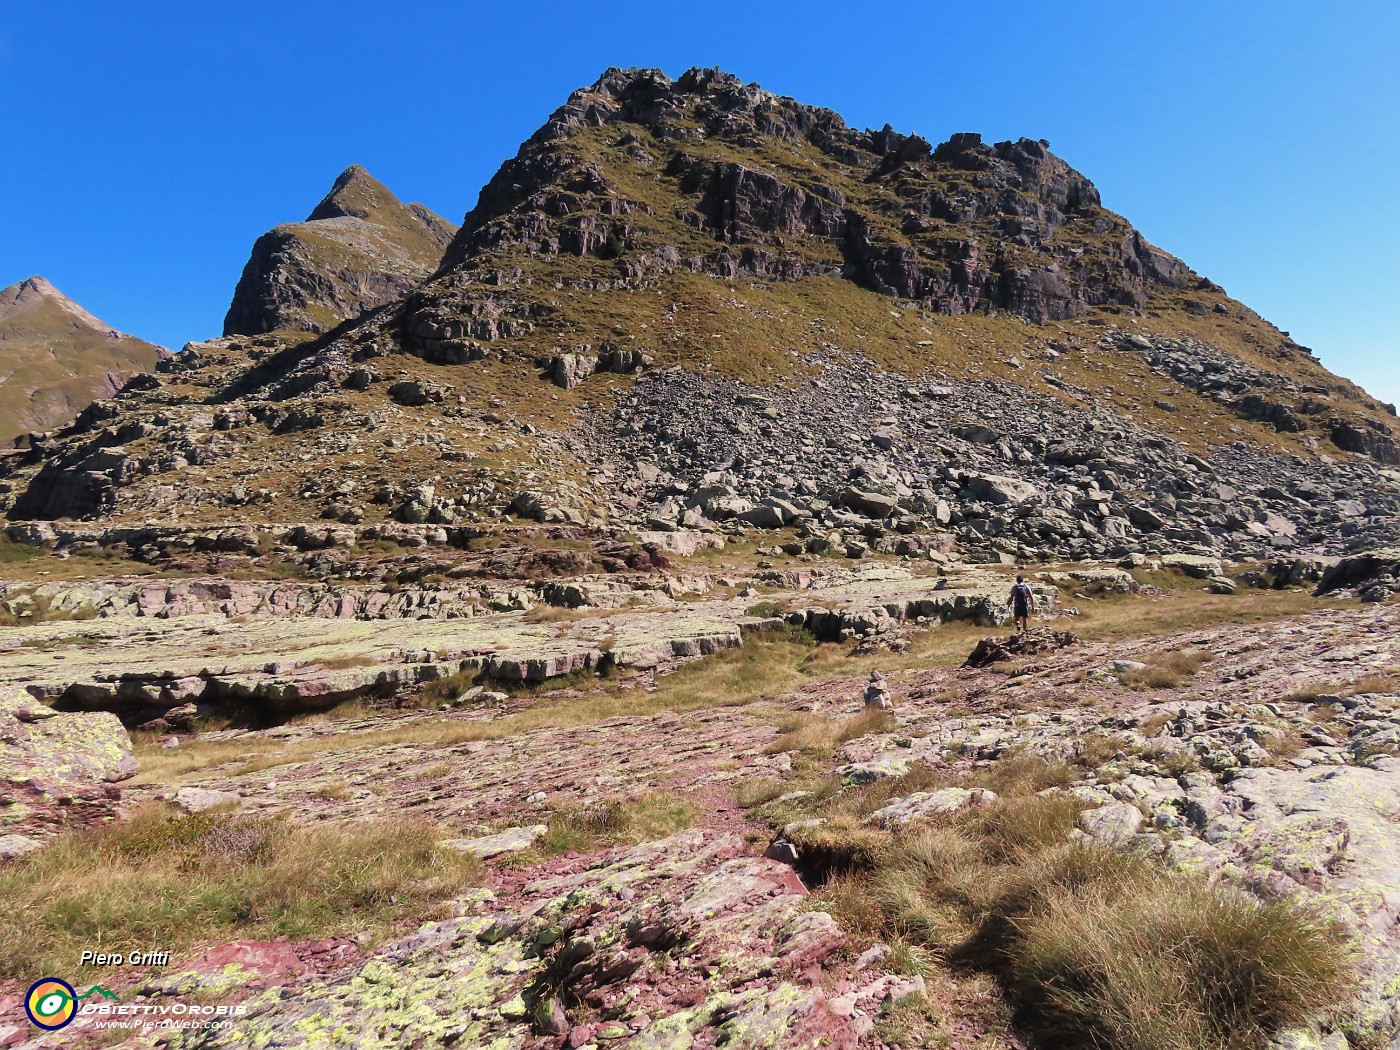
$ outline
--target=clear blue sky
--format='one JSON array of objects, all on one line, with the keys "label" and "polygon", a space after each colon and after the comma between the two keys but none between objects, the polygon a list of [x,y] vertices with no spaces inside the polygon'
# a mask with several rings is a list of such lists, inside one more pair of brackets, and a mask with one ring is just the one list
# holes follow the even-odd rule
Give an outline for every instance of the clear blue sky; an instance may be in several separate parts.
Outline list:
[{"label": "clear blue sky", "polygon": [[719,66],[776,92],[836,109],[855,127],[892,125],[939,141],[955,130],[976,130],[989,139],[1042,136],[1150,238],[1320,352],[1325,363],[1389,400],[1400,400],[1400,198],[1400,4],[1392,0],[1176,0],[833,2],[503,2],[103,2],[9,4],[0,27],[0,287],[37,272],[118,328],[171,346],[216,334],[252,241],[277,222],[303,219],[345,165],[360,162],[398,194],[459,221],[492,173],[571,91],[612,65],[658,66],[675,76],[692,65]]}]

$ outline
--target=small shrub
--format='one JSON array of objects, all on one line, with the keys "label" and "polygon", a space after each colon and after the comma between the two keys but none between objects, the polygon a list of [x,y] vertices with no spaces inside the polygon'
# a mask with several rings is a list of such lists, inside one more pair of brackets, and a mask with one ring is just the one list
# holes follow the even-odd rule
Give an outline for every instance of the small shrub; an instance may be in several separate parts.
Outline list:
[{"label": "small shrub", "polygon": [[1139,732],[1144,736],[1150,738],[1158,736],[1170,724],[1174,721],[1173,715],[1165,711],[1157,711],[1143,719],[1137,727]]},{"label": "small shrub", "polygon": [[1105,733],[1096,731],[1087,733],[1075,740],[1073,762],[1081,768],[1089,770],[1098,769],[1114,759],[1123,747],[1123,742]]},{"label": "small shrub", "polygon": [[1347,695],[1372,694],[1391,694],[1400,693],[1400,677],[1395,674],[1387,673],[1366,675],[1352,684],[1347,690]]},{"label": "small shrub", "polygon": [[769,618],[781,616],[785,611],[781,605],[774,601],[763,601],[748,607],[745,611],[746,616]]},{"label": "small shrub", "polygon": [[1013,752],[977,772],[969,778],[967,786],[977,786],[990,789],[1001,795],[1011,795],[1037,793],[1049,788],[1067,786],[1080,778],[1080,771],[1071,763],[1030,753]]}]

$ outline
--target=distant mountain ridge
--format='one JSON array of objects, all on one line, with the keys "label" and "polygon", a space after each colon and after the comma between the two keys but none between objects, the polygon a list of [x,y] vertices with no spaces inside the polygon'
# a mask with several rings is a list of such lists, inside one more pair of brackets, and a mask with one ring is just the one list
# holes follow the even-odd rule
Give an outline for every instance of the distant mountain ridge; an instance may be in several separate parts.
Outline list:
[{"label": "distant mountain ridge", "polygon": [[303,222],[280,225],[258,239],[239,282],[224,323],[224,334],[260,334],[274,330],[321,333],[372,308],[397,299],[435,270],[457,227],[418,203],[403,204],[360,165],[353,165],[336,178],[333,188]]},{"label": "distant mountain ridge", "polygon": [[110,396],[136,373],[151,370],[169,351],[114,329],[68,297],[42,276],[36,275],[0,290],[0,443],[7,443],[27,433],[46,431],[71,421],[94,399]]}]

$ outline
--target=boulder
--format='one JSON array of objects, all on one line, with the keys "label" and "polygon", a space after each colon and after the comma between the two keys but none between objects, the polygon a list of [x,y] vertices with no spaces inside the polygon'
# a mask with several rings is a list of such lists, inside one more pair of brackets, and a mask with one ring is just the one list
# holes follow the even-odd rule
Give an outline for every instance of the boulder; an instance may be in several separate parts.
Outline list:
[{"label": "boulder", "polygon": [[1037,496],[1039,492],[1034,485],[1028,482],[1006,476],[990,474],[964,474],[963,489],[974,499],[997,505],[1021,504]]},{"label": "boulder", "polygon": [[1078,820],[1079,830],[1091,841],[1102,846],[1117,847],[1127,843],[1138,831],[1144,820],[1143,813],[1135,806],[1128,803],[1119,803],[1088,810],[1081,813]]},{"label": "boulder", "polygon": [[955,813],[974,806],[990,804],[999,798],[994,792],[984,789],[968,789],[953,787],[930,792],[919,792],[890,802],[867,817],[865,823],[886,828],[898,827],[917,819]]},{"label": "boulder", "polygon": [[1162,529],[1168,524],[1167,519],[1151,508],[1136,505],[1128,508],[1127,515],[1130,522],[1139,529],[1146,531],[1156,531]]},{"label": "boulder", "polygon": [[548,829],[546,825],[527,826],[511,828],[496,834],[474,838],[447,840],[444,844],[452,849],[473,854],[479,859],[486,860],[511,852],[520,852],[531,848],[537,840],[547,833]]},{"label": "boulder", "polygon": [[416,379],[412,379],[395,383],[388,388],[388,394],[398,404],[411,407],[416,407],[443,401],[449,391],[448,388]]},{"label": "boulder", "polygon": [[0,835],[0,861],[4,861],[14,859],[39,848],[43,844],[37,840],[27,836],[14,834]]},{"label": "boulder", "polygon": [[865,488],[852,486],[847,488],[842,497],[843,504],[852,510],[872,518],[883,519],[892,516],[899,506],[899,497]]},{"label": "boulder", "polygon": [[1193,578],[1205,580],[1224,575],[1221,560],[1217,557],[1184,553],[1169,553],[1161,557],[1162,568],[1179,571]]},{"label": "boulder", "polygon": [[888,757],[865,762],[852,763],[839,768],[838,772],[846,783],[853,785],[869,784],[885,778],[906,775],[910,770],[910,762],[905,758]]},{"label": "boulder", "polygon": [[59,713],[39,703],[24,692],[0,697],[0,781],[47,790],[116,783],[134,776],[138,769],[129,736],[116,715],[107,712]]},{"label": "boulder", "polygon": [[195,814],[219,807],[227,806],[231,807],[240,804],[241,798],[236,793],[193,787],[181,787],[176,793],[173,800],[175,804],[186,813]]},{"label": "boulder", "polygon": [[566,353],[554,358],[551,363],[549,373],[551,381],[556,385],[566,390],[573,389],[586,378],[594,374],[598,369],[598,358],[593,355],[585,355]]},{"label": "boulder", "polygon": [[1392,580],[1400,577],[1400,547],[1391,547],[1349,555],[1327,570],[1319,582],[1315,593],[1320,596],[1344,590],[1354,590],[1359,594],[1380,578],[1387,577]]},{"label": "boulder", "polygon": [[1044,654],[1076,644],[1079,639],[1071,632],[1054,631],[1047,627],[1040,627],[1007,638],[989,637],[981,639],[962,666],[970,668],[981,668],[997,662],[1007,661],[1016,656]]}]

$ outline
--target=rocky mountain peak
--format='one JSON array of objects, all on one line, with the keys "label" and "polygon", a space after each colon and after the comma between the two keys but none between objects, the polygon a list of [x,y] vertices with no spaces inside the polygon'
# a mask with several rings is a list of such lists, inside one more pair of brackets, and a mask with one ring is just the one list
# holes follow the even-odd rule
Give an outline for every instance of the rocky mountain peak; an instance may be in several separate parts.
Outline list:
[{"label": "rocky mountain peak", "polygon": [[104,330],[116,338],[120,334],[65,295],[42,275],[35,275],[0,291],[0,321],[7,320],[48,304],[71,316],[76,322],[94,329]]},{"label": "rocky mountain peak", "polygon": [[[1007,312],[1036,323],[1068,320],[1100,308],[1142,315],[1157,297],[1187,299],[1210,287],[1173,256],[1149,244],[1124,218],[1104,209],[1094,184],[1032,137],[986,145],[976,133],[955,133],[939,144],[891,127],[856,131],[836,113],[769,92],[720,70],[693,69],[674,80],[657,69],[609,69],[593,84],[574,92],[487,185],[444,256],[441,281],[418,290],[406,305],[407,349],[458,360],[479,352],[442,333],[473,329],[483,310],[499,314],[512,286],[542,282],[598,292],[658,288],[686,273],[729,280],[793,282],[833,277],[942,315]],[[542,270],[565,256],[579,259],[556,278]],[[492,285],[492,307],[481,304],[480,285]]]},{"label": "rocky mountain peak", "polygon": [[402,206],[393,193],[358,164],[352,164],[337,177],[330,191],[309,215],[306,221],[310,222],[341,217],[368,219]]},{"label": "rocky mountain peak", "polygon": [[112,395],[134,374],[151,370],[169,351],[119,331],[73,301],[43,276],[36,275],[0,290],[0,442],[9,442],[29,432],[43,432],[73,419],[92,400]]},{"label": "rocky mountain peak", "polygon": [[340,174],[327,194],[304,222],[280,225],[258,239],[237,287],[223,327],[226,334],[257,334],[279,330],[318,333],[396,299],[434,272],[457,227],[420,204],[405,204],[360,165],[352,165]]},{"label": "rocky mountain peak", "polygon": [[[1325,369],[1292,340],[1105,209],[1093,184],[1035,137],[988,143],[971,131],[926,137],[886,126],[857,131],[830,110],[803,105],[713,69],[670,77],[658,70],[612,70],[571,96],[489,181],[451,243],[425,235],[415,260],[403,232],[433,229],[360,167],[346,170],[309,220],[278,227],[257,243],[228,327],[250,335],[202,344],[161,372],[159,389],[131,392],[15,476],[12,517],[164,515],[179,493],[178,515],[257,514],[271,520],[456,525],[504,515],[574,526],[778,528],[813,520],[812,549],[860,534],[891,544],[924,528],[947,529],[977,557],[1083,558],[1177,541],[1253,557],[1299,545],[1322,550],[1363,530],[1322,506],[1337,490],[1392,492],[1380,469],[1400,462],[1392,413]],[[1391,495],[1348,510],[1381,526]],[[272,472],[283,476],[260,497],[241,478]],[[194,489],[163,477],[199,465]],[[194,399],[178,420],[168,407],[175,398]]]}]

